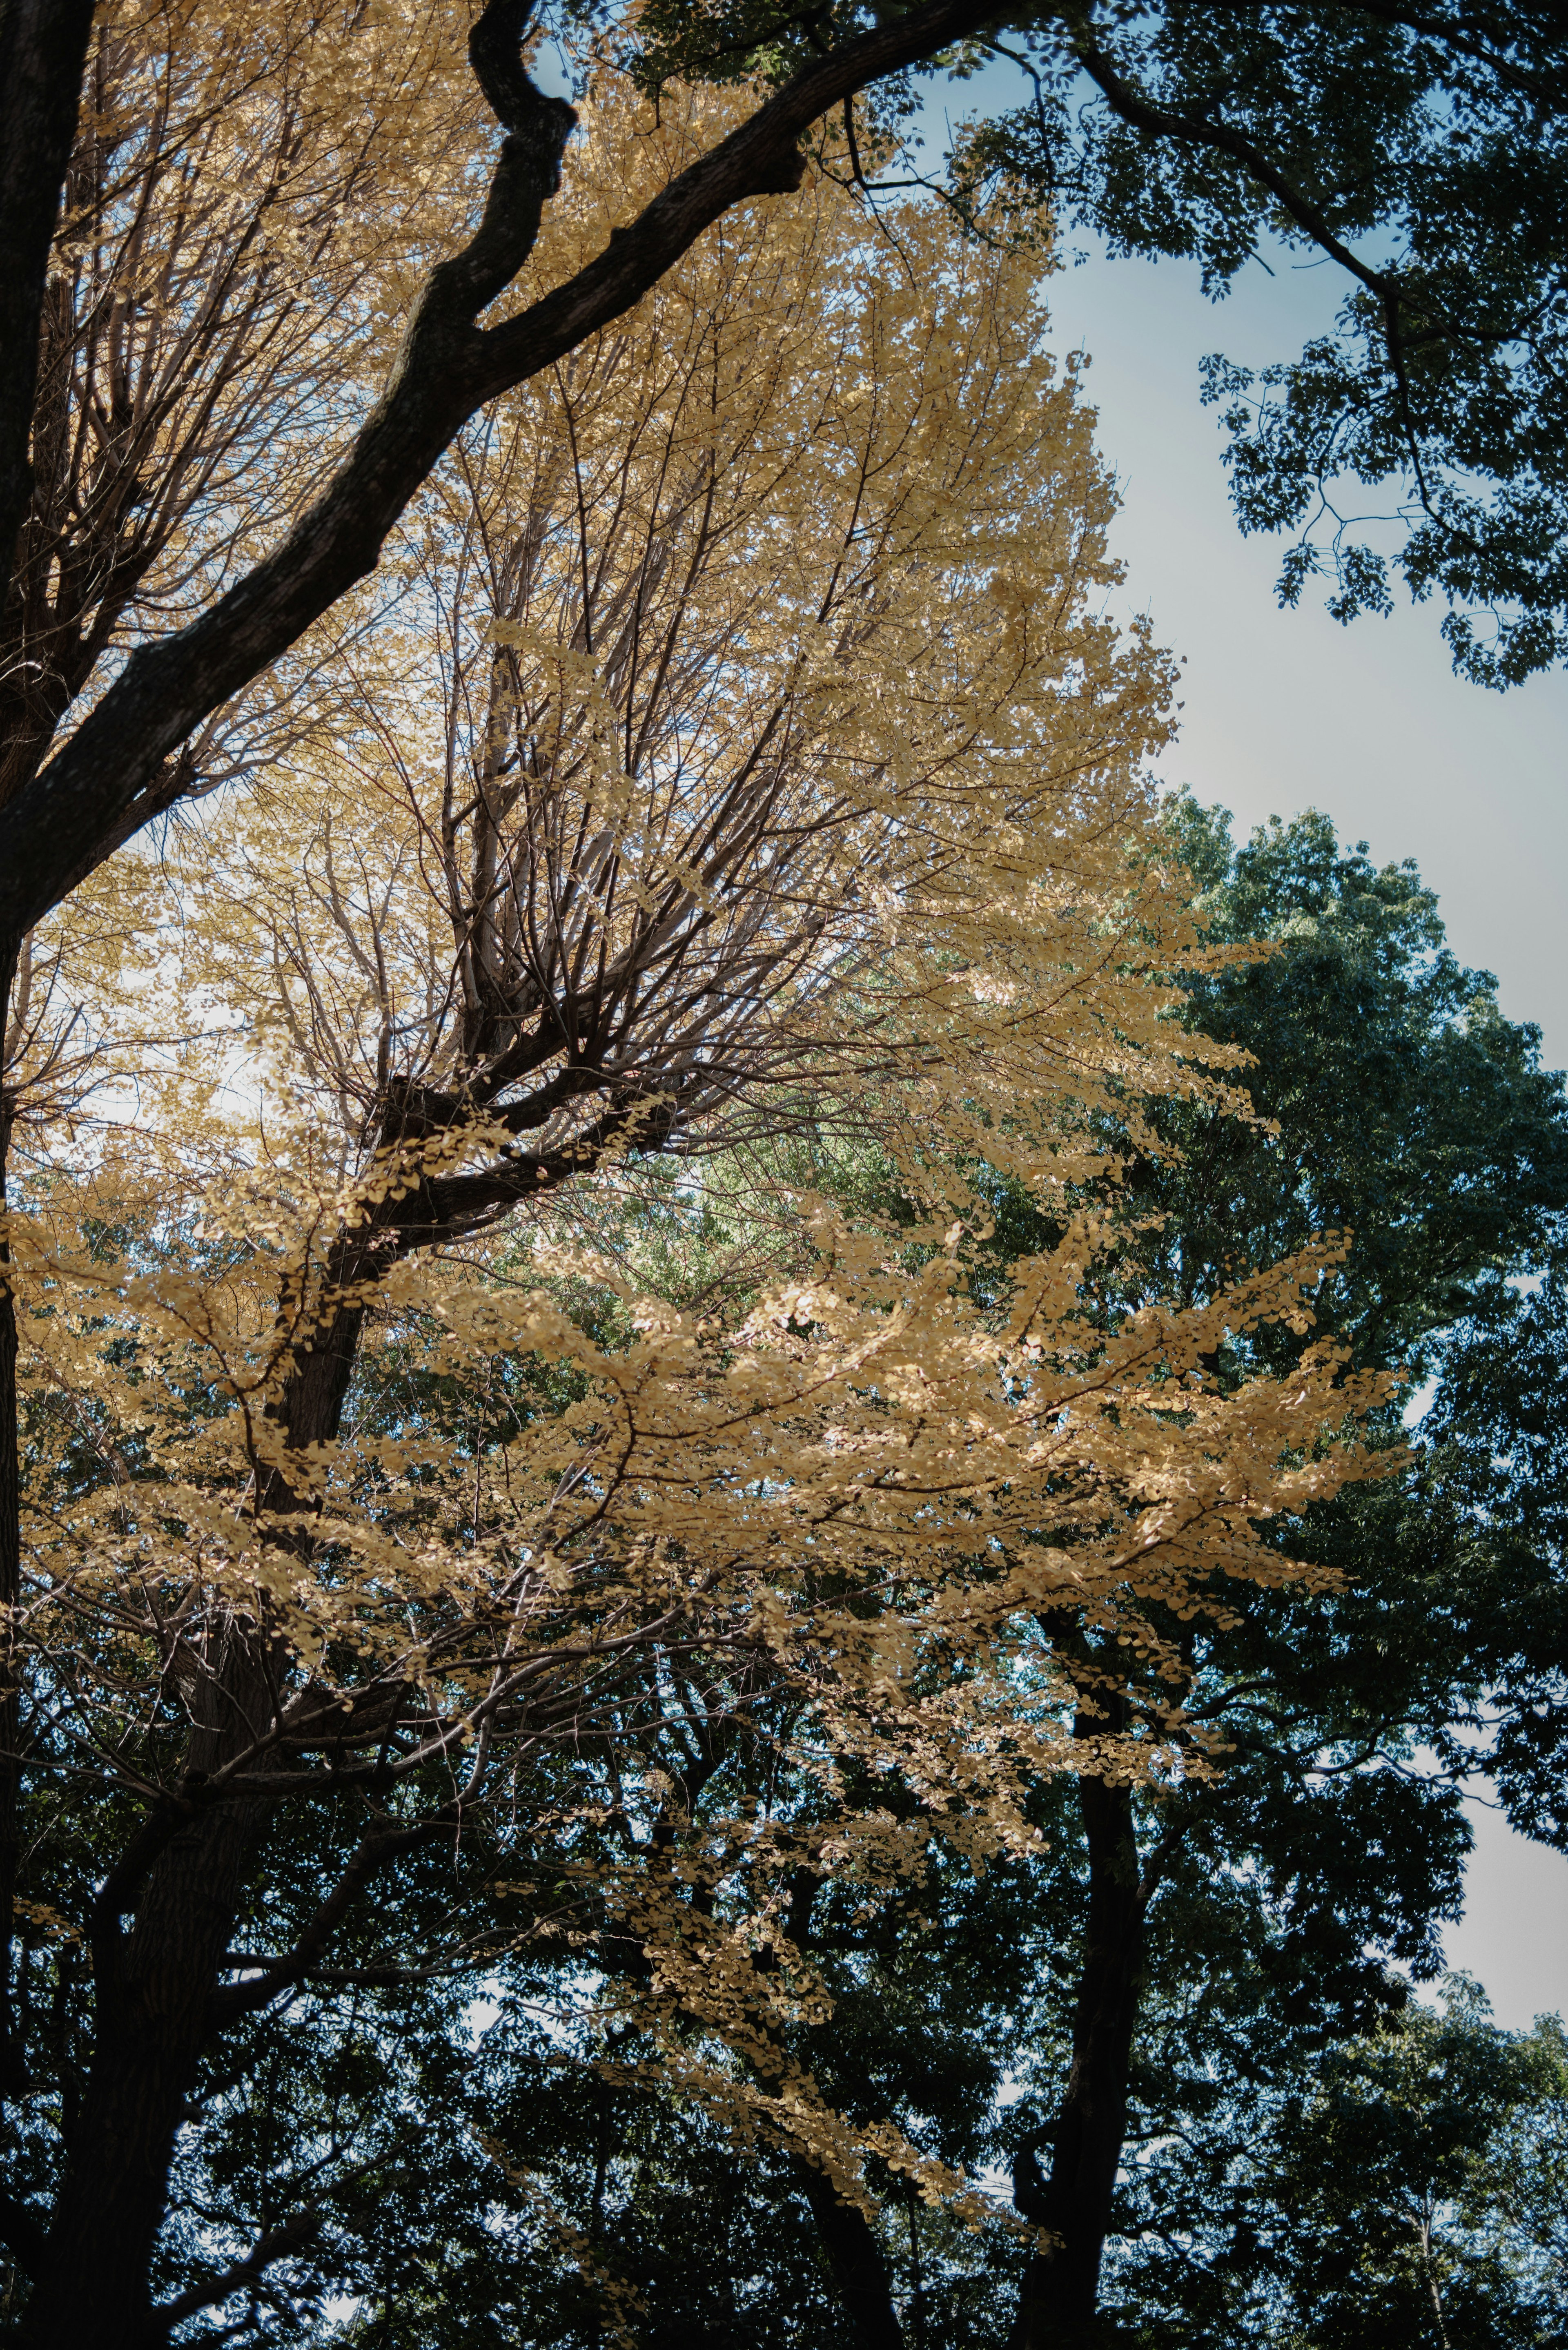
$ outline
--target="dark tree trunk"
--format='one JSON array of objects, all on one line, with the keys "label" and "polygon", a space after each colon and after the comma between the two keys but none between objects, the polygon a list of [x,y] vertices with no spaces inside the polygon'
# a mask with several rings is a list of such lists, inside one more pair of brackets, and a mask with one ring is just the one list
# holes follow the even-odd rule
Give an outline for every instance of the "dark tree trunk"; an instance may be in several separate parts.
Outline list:
[{"label": "dark tree trunk", "polygon": [[826,2176],[812,2164],[798,2159],[794,2166],[797,2178],[810,2207],[831,2266],[837,2293],[854,2331],[857,2350],[905,2350],[904,2334],[893,2305],[888,2263],[874,2230],[859,2210],[841,2199]]},{"label": "dark tree trunk", "polygon": [[[13,1998],[12,1963],[20,1828],[20,1697],[14,1675],[13,1614],[20,1596],[20,1514],[17,1328],[9,1277],[10,1253],[4,1223],[12,1104],[0,1086],[0,2095],[17,2093],[25,2076],[25,2056],[16,2030]],[[15,955],[0,955],[0,1036],[4,1033]]]},{"label": "dark tree trunk", "polygon": [[[202,1685],[182,1788],[110,1876],[94,1933],[95,2030],[88,2086],[25,2324],[27,2343],[82,2350],[138,2350],[164,2337],[150,2297],[150,2266],[167,2209],[168,2175],[179,2130],[204,2048],[223,2027],[230,2003],[221,1981],[250,1860],[271,1808],[265,1794],[204,1801],[202,1785],[220,1766],[262,1743],[250,1775],[266,1772],[286,1695],[287,1659],[265,1626],[231,1617]],[[277,1430],[290,1451],[330,1445],[337,1437],[367,1312],[358,1291],[400,1255],[441,1235],[446,1188],[421,1182],[339,1237],[324,1269],[323,1295],[343,1299],[311,1334],[299,1336],[275,1415]],[[318,1497],[312,1470],[296,1475],[286,1459],[261,1478],[260,1513],[283,1522],[275,1537],[308,1560]],[[369,1869],[413,1838],[389,1835],[347,1872],[356,1894]],[[868,2350],[897,2343],[896,2334],[867,2334]],[[119,1921],[133,1908],[132,1931],[122,1938]]]},{"label": "dark tree trunk", "polygon": [[178,2131],[209,2031],[209,2007],[229,1941],[246,1867],[260,1822],[258,1805],[230,1803],[199,1814],[174,1835],[150,1877],[130,1935],[109,1954],[114,1972],[97,1967],[93,2063],[39,2278],[27,2312],[26,2340],[41,2346],[70,2344],[72,2350],[139,2350],[157,2340],[150,2293],[150,2266],[167,2206],[169,2171]]},{"label": "dark tree trunk", "polygon": [[[28,2344],[87,2350],[139,2350],[163,2338],[151,2300],[149,2270],[167,2210],[169,2169],[204,2047],[214,2033],[214,2004],[251,1858],[269,1807],[254,1798],[201,1804],[201,1783],[221,1764],[267,1735],[282,1705],[275,1655],[264,1629],[231,1619],[213,1679],[202,1686],[185,1779],[188,1817],[150,1822],[151,1865],[127,1856],[127,1897],[117,1899],[111,1877],[94,1936],[95,2027],[90,2074],[26,2325]],[[341,1310],[298,1356],[278,1414],[293,1446],[328,1443],[337,1432],[363,1320],[358,1305]],[[286,1509],[303,1502],[275,1475],[269,1506]],[[134,1924],[122,1939],[118,1913],[134,1900]]]},{"label": "dark tree trunk", "polygon": [[[842,2306],[853,2328],[858,2350],[905,2350],[904,2336],[894,2307],[887,2262],[877,2237],[862,2213],[839,2197],[829,2180],[815,2165],[796,2155],[791,2167],[811,2210]],[[788,1915],[789,1938],[799,1950],[808,1948],[815,1908],[823,1885],[815,1871],[803,1868],[794,1878]]]},{"label": "dark tree trunk", "polygon": [[77,127],[81,85],[94,13],[94,0],[0,0],[0,599],[4,597],[32,485],[28,451],[36,375],[40,319],[50,248]]},{"label": "dark tree trunk", "polygon": [[1077,1783],[1089,1861],[1089,1914],[1075,2014],[1071,2070],[1052,2139],[1049,2174],[1042,2177],[1036,2139],[1021,2149],[1014,2174],[1015,2202],[1024,2217],[1052,2232],[1056,2244],[1031,2254],[1007,2350],[1076,2350],[1094,2342],[1100,2268],[1126,2133],[1130,2050],[1138,2010],[1145,1919],[1149,1890],[1140,1871],[1130,1790],[1087,1776]]}]

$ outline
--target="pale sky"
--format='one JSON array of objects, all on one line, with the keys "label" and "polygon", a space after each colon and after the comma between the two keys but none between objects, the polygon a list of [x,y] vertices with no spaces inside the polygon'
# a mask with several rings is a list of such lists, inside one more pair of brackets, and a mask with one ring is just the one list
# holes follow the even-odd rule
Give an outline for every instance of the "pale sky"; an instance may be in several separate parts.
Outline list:
[{"label": "pale sky", "polygon": [[1284,541],[1240,536],[1229,505],[1216,413],[1199,405],[1199,359],[1210,348],[1246,362],[1291,355],[1332,312],[1338,290],[1324,269],[1250,273],[1225,304],[1202,300],[1194,266],[1096,259],[1057,274],[1048,290],[1056,338],[1089,352],[1088,395],[1100,412],[1100,443],[1124,494],[1114,543],[1128,567],[1127,598],[1186,663],[1182,739],[1163,763],[1168,776],[1234,809],[1240,827],[1313,805],[1331,815],[1345,840],[1366,839],[1377,861],[1414,856],[1440,897],[1452,946],[1462,961],[1495,972],[1505,1012],[1540,1023],[1548,1061],[1568,1063],[1568,940],[1561,918],[1561,878],[1568,843],[1568,681],[1557,672],[1499,696],[1455,678],[1438,632],[1439,607],[1402,604],[1392,618],[1335,624],[1311,588],[1295,612],[1279,610],[1272,591]]}]

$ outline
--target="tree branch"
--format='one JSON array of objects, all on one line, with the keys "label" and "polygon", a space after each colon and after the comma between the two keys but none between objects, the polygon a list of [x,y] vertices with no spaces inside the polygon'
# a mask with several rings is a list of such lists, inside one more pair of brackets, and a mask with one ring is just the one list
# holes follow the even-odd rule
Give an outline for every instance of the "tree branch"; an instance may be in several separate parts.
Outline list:
[{"label": "tree branch", "polygon": [[213,1995],[208,2010],[209,2031],[218,2031],[268,2004],[278,1993],[302,1982],[372,1877],[393,1857],[452,1827],[453,1814],[449,1807],[414,1826],[365,1837],[337,1883],[303,1930],[292,1950],[253,1980],[220,1988]]},{"label": "tree branch", "polygon": [[1372,268],[1335,234],[1324,213],[1248,138],[1227,124],[1156,106],[1125,79],[1090,38],[1075,31],[1069,32],[1069,48],[1114,110],[1129,126],[1187,146],[1210,150],[1236,161],[1277,201],[1307,236],[1378,300],[1383,315],[1385,341],[1399,405],[1402,430],[1423,508],[1435,523],[1451,528],[1434,504],[1413,411],[1400,312],[1405,295],[1397,274]]},{"label": "tree branch", "polygon": [[261,2281],[266,2267],[305,2245],[321,2230],[321,2215],[306,2212],[296,2215],[262,2237],[246,2258],[155,2310],[147,2339],[151,2343],[165,2341],[175,2325]]},{"label": "tree branch", "polygon": [[[586,338],[628,310],[715,220],[748,197],[794,189],[805,167],[797,141],[812,122],[854,90],[981,28],[993,12],[971,0],[928,0],[801,71],[725,140],[674,180],[588,266],[514,318],[483,331],[473,322],[514,277],[533,248],[573,118],[569,108],[534,90],[520,65],[502,95],[514,113],[529,107],[528,128],[505,137],[479,231],[461,253],[433,268],[416,304],[384,391],[331,484],[278,546],[199,619],[155,644],[142,645],[71,740],[0,816],[0,936],[23,933],[101,861],[124,816],[194,727],[275,662],[340,596],[376,567],[385,537],[455,433],[486,401],[554,364]],[[514,0],[492,2],[515,18]]]}]

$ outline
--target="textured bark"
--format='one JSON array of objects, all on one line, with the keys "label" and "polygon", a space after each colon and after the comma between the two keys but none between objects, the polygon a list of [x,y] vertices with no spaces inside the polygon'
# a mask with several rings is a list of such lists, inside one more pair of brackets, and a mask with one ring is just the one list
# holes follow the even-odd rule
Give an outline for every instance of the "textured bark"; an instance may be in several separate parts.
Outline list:
[{"label": "textured bark", "polygon": [[109,1967],[95,1964],[96,2011],[93,2060],[68,2167],[52,2221],[43,2269],[28,2309],[26,2339],[40,2345],[70,2343],[83,2350],[124,2350],[159,2339],[149,2297],[149,2267],[166,2208],[168,2174],[177,2132],[207,2035],[207,2013],[260,1819],[257,1805],[228,1803],[195,1814],[173,1837],[151,1872],[129,1938],[106,1929],[98,1939]]},{"label": "textured bark", "polygon": [[31,491],[28,449],[36,379],[39,329],[49,250],[77,128],[83,72],[94,12],[94,0],[5,0],[0,8],[0,599],[9,582],[14,554]]},{"label": "textured bark", "polygon": [[813,2165],[798,2159],[794,2168],[831,2264],[835,2283],[859,2350],[905,2350],[905,2337],[893,2304],[887,2261],[875,2233],[861,2212],[839,2198],[829,2180]]},{"label": "textured bark", "polygon": [[1126,2134],[1130,2051],[1139,2002],[1145,1916],[1151,1888],[1139,1871],[1130,1791],[1087,1776],[1078,1783],[1089,1860],[1089,1915],[1074,2019],[1072,2068],[1054,2128],[1048,2177],[1040,2172],[1037,2140],[1022,2149],[1014,2172],[1014,2199],[1023,2216],[1052,2232],[1056,2243],[1031,2254],[1007,2350],[1076,2350],[1094,2342],[1100,2266]]},{"label": "textured bark", "polygon": [[[25,2063],[14,2023],[12,1961],[18,1858],[20,1772],[20,1698],[12,1673],[12,1616],[20,1596],[20,1523],[17,1328],[8,1275],[10,1254],[5,1226],[6,1170],[11,1129],[10,1103],[0,1090],[0,2095],[12,2095],[21,2087]],[[0,955],[0,1030],[3,1026],[15,957]]]}]

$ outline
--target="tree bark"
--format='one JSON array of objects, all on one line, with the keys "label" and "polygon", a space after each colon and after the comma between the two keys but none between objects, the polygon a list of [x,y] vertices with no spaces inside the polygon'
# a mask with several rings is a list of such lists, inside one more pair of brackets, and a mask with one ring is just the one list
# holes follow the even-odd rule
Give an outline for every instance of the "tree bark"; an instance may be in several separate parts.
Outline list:
[{"label": "tree bark", "polygon": [[33,483],[28,453],[36,376],[40,323],[50,248],[77,129],[83,74],[94,13],[94,0],[5,0],[0,9],[0,601],[5,596]]},{"label": "tree bark", "polygon": [[[209,2030],[209,2006],[231,1936],[246,1868],[261,1824],[261,1805],[231,1802],[195,1812],[170,1838],[141,1887],[132,1932],[121,1939],[118,1918],[102,1914],[95,1941],[95,2023],[92,2065],[23,2337],[31,2345],[73,2345],[73,2350],[146,2350],[161,2336],[150,2297],[150,2264],[167,2207],[169,2172],[175,2141]],[[224,1695],[235,1697],[239,1672],[223,1675]],[[245,1731],[237,1723],[225,1738],[192,1743],[220,1746]]]},{"label": "tree bark", "polygon": [[[20,1601],[20,1508],[17,1326],[9,1276],[11,1255],[5,1220],[7,1208],[6,1178],[13,1109],[0,1074],[0,2096],[18,2093],[26,2075],[25,2055],[16,2029],[12,1970],[20,1827],[21,1705],[15,1672],[14,1612]],[[15,955],[0,955],[0,1034],[3,1037]]]},{"label": "tree bark", "polygon": [[[169,2168],[202,2054],[216,2027],[215,1998],[252,1857],[270,1808],[257,1798],[201,1803],[201,1786],[215,1769],[268,1734],[278,1716],[281,1697],[266,1628],[230,1618],[212,1679],[202,1684],[182,1796],[144,1827],[145,1851],[129,1853],[99,1898],[94,1929],[95,2026],[89,2078],[25,2326],[27,2343],[84,2350],[140,2350],[161,2341],[168,2329],[150,2301],[150,2267],[167,2209]],[[278,1414],[290,1447],[328,1443],[337,1436],[362,1326],[363,1306],[341,1308],[297,1356]],[[275,1478],[271,1506],[288,1509],[305,1501]],[[134,1902],[134,1926],[122,1938],[119,1916]]]},{"label": "tree bark", "polygon": [[1077,1783],[1089,1861],[1089,1913],[1074,2019],[1071,2070],[1053,2136],[1049,2175],[1041,2177],[1037,2139],[1022,2147],[1014,2170],[1014,2200],[1024,2218],[1051,2231],[1055,2242],[1031,2254],[1007,2350],[1076,2350],[1094,2342],[1100,2269],[1126,2134],[1130,2051],[1139,2005],[1145,1918],[1149,1891],[1140,1872],[1130,1789],[1085,1776]]},{"label": "tree bark", "polygon": [[[275,1731],[284,1708],[284,1664],[265,1626],[230,1617],[214,1672],[202,1685],[182,1788],[111,1875],[98,1906],[94,1935],[95,2032],[88,2083],[25,2326],[27,2343],[84,2350],[137,2350],[162,2340],[168,2325],[150,2302],[149,2270],[167,2209],[169,2168],[203,2050],[230,2019],[255,2004],[220,1987],[249,1865],[272,1808],[264,1795],[203,1802],[202,1789],[213,1772]],[[327,1296],[348,1293],[297,1346],[276,1407],[275,1424],[289,1452],[336,1441],[368,1313],[358,1288],[400,1256],[462,1226],[473,1204],[462,1180],[418,1184],[337,1238],[324,1271]],[[286,1460],[261,1480],[259,1511],[296,1521],[282,1539],[308,1558],[316,1494],[306,1481],[295,1483]],[[379,1858],[418,1840],[419,1828],[387,1836],[348,1867],[343,1890],[358,1898]],[[534,1194],[574,1170],[575,1152],[522,1165]],[[134,1906],[134,1927],[122,1939],[119,1919]]]},{"label": "tree bark", "polygon": [[810,2162],[798,2158],[794,2164],[796,2177],[808,2203],[831,2266],[837,2293],[855,2335],[857,2350],[905,2350],[905,2337],[893,2304],[888,2262],[874,2231],[860,2210],[841,2199],[826,2177]]}]

